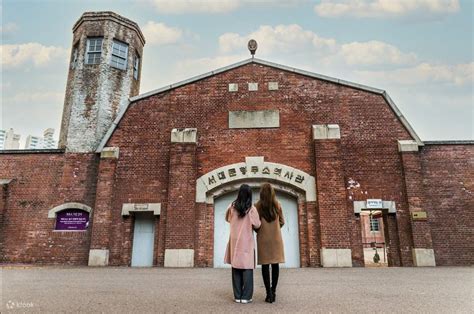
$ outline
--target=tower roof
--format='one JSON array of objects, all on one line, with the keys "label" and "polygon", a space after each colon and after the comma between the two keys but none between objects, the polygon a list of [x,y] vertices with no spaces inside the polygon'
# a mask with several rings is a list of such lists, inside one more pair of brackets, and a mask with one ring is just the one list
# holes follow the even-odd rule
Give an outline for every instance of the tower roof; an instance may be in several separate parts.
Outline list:
[{"label": "tower roof", "polygon": [[82,15],[74,25],[73,28],[73,33],[83,22],[90,21],[95,21],[108,20],[113,21],[124,26],[132,29],[136,31],[143,45],[145,44],[145,38],[140,28],[137,23],[118,14],[111,11],[100,11],[96,12],[86,12],[82,14]]}]

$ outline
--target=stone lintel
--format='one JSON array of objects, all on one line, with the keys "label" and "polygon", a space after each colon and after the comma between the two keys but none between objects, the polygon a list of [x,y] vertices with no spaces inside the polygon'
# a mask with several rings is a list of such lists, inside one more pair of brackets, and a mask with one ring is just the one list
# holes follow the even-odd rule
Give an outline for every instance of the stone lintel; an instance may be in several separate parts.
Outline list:
[{"label": "stone lintel", "polygon": [[[354,213],[356,214],[360,214],[362,210],[367,209],[367,205],[366,201],[355,201],[353,202],[354,208]],[[386,200],[382,201],[383,205],[381,209],[388,209],[388,213],[396,213],[396,205],[395,201],[384,201]],[[374,209],[372,210],[376,210],[378,209]]]},{"label": "stone lintel", "polygon": [[126,216],[130,215],[131,212],[153,212],[153,215],[160,215],[161,211],[161,203],[124,203],[122,207],[122,216]]},{"label": "stone lintel", "polygon": [[351,249],[334,249],[322,248],[321,253],[321,262],[323,267],[352,267],[352,262]]},{"label": "stone lintel", "polygon": [[107,249],[90,249],[89,253],[89,257],[88,266],[108,266],[109,262],[109,250]]},{"label": "stone lintel", "polygon": [[164,267],[194,267],[194,250],[192,249],[166,249],[165,252]]},{"label": "stone lintel", "polygon": [[418,144],[416,141],[412,140],[398,140],[398,146],[399,152],[417,152],[418,150]]},{"label": "stone lintel", "polygon": [[171,132],[171,143],[197,143],[197,128],[174,128]]},{"label": "stone lintel", "polygon": [[312,126],[313,134],[313,140],[334,139],[340,139],[341,137],[340,132],[340,128],[338,124],[323,124],[321,125],[314,125]]},{"label": "stone lintel", "polygon": [[436,266],[434,250],[433,249],[419,248],[413,248],[412,251],[413,261],[415,266],[420,267],[432,267]]},{"label": "stone lintel", "polygon": [[101,152],[100,158],[103,159],[118,159],[119,157],[119,147],[105,147]]}]

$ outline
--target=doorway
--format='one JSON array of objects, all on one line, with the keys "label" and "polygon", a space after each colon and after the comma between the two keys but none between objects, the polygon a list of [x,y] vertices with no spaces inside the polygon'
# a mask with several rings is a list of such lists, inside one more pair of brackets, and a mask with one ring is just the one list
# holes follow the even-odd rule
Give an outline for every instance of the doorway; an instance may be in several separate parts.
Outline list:
[{"label": "doorway", "polygon": [[362,210],[360,216],[363,249],[364,257],[364,265],[367,267],[381,267],[388,266],[387,253],[386,231],[384,220],[383,218],[384,214],[383,210]]},{"label": "doorway", "polygon": [[[276,191],[276,196],[282,207],[285,220],[285,224],[281,229],[284,246],[285,256],[285,263],[280,267],[289,268],[300,268],[300,262],[299,233],[297,202],[296,198],[286,193]],[[226,268],[231,266],[224,263],[224,259],[225,251],[229,237],[230,230],[230,226],[225,220],[225,216],[226,210],[230,203],[236,199],[238,191],[234,191],[223,195],[216,199],[214,203],[214,257],[213,259],[215,268]],[[252,200],[254,204],[259,200],[259,188],[253,190]]]},{"label": "doorway", "polygon": [[131,266],[136,267],[149,267],[153,265],[154,237],[155,239],[155,218],[152,212],[145,212],[141,213],[135,213],[134,218],[134,233],[133,237],[132,258]]}]

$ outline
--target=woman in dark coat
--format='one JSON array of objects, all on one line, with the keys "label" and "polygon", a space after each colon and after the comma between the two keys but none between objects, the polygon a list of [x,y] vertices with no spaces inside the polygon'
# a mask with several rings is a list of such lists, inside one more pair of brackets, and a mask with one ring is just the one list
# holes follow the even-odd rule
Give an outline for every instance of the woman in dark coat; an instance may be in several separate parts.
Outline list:
[{"label": "woman in dark coat", "polygon": [[[262,273],[267,295],[265,301],[270,303],[275,302],[277,285],[279,276],[279,263],[285,263],[283,242],[281,232],[281,228],[284,224],[284,219],[280,203],[276,199],[275,191],[269,183],[266,183],[261,186],[260,200],[255,204],[261,220],[261,226],[257,233],[258,259],[258,264],[262,266]],[[269,270],[271,264],[272,272],[271,285]]]}]

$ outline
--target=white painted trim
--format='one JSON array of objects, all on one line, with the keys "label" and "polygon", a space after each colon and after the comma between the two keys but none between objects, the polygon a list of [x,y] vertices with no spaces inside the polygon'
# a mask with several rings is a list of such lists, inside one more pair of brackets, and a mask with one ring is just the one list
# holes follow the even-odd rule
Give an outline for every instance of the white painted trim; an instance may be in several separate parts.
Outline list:
[{"label": "white painted trim", "polygon": [[[366,201],[353,201],[354,211],[355,214],[360,214],[362,210],[367,209],[367,206]],[[388,209],[388,213],[396,213],[396,205],[395,201],[387,201],[385,200],[381,202],[383,202],[382,209]]]},{"label": "white painted trim", "polygon": [[311,72],[283,65],[255,58],[250,58],[245,60],[229,65],[207,73],[202,74],[180,82],[144,93],[130,98],[128,103],[118,115],[105,135],[95,152],[101,152],[110,138],[120,121],[131,104],[139,100],[171,90],[215,75],[224,72],[234,69],[247,64],[254,63],[264,65],[286,71],[299,74],[305,76],[318,79],[361,90],[381,95],[389,105],[397,117],[420,147],[423,143],[386,91],[376,88],[339,79]]},{"label": "white painted trim", "polygon": [[[316,201],[316,189],[315,178],[307,173],[298,169],[282,164],[265,162],[263,157],[247,157],[245,162],[231,164],[211,171],[196,179],[196,203],[213,203],[213,199],[214,193],[208,192],[218,192],[227,186],[232,190],[238,182],[266,181],[276,183],[280,186],[293,186],[295,190],[304,192],[306,201]],[[275,174],[273,170],[278,168],[283,170],[280,175]],[[259,171],[253,174],[251,170],[253,166],[258,167]],[[225,173],[225,178],[219,180],[219,173]],[[245,174],[242,174],[239,169],[242,167],[247,170]],[[262,174],[265,168],[270,170],[270,174]],[[232,178],[229,174],[233,168],[236,172]],[[300,183],[295,181],[297,177],[305,179]],[[292,174],[291,178],[284,176],[287,172]]]},{"label": "white painted trim", "polygon": [[92,212],[92,208],[82,203],[71,202],[69,203],[65,203],[55,207],[49,210],[48,214],[48,218],[56,218],[56,213],[66,209],[79,209],[85,211],[89,213],[89,216]]}]

